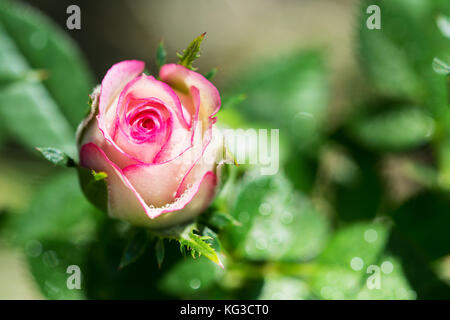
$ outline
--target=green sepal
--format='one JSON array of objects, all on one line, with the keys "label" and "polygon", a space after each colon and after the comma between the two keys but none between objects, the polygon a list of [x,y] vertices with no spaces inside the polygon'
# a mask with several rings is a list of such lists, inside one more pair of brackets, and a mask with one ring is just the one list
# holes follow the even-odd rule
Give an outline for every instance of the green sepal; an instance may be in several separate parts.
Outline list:
[{"label": "green sepal", "polygon": [[166,63],[167,53],[164,46],[164,42],[162,41],[159,42],[156,53],[156,63],[158,67],[159,68],[160,68]]},{"label": "green sepal", "polygon": [[205,216],[205,218],[201,221],[205,221],[205,225],[212,227],[219,230],[226,228],[230,226],[235,226],[239,227],[243,225],[242,224],[232,216],[228,213],[220,211],[215,211]]},{"label": "green sepal", "polygon": [[196,223],[190,223],[192,224],[182,225],[163,230],[151,231],[156,235],[162,238],[179,241],[180,245],[180,251],[184,256],[188,250],[192,257],[195,258],[202,255],[223,268],[223,265],[217,253],[211,245],[212,237],[208,235],[198,234],[199,228]]},{"label": "green sepal", "polygon": [[212,69],[205,74],[204,76],[207,80],[211,80],[216,74],[218,70],[218,68],[214,68]]},{"label": "green sepal", "polygon": [[243,93],[236,93],[238,94],[234,94],[228,95],[222,98],[221,109],[224,109],[233,108],[240,104],[242,102],[247,98],[247,95]]},{"label": "green sepal", "polygon": [[45,159],[54,164],[59,166],[68,167],[75,167],[76,165],[75,161],[64,152],[56,148],[48,147],[43,147],[41,148],[37,147],[36,149]]},{"label": "green sepal", "polygon": [[177,55],[179,59],[178,64],[184,66],[189,69],[194,71],[198,69],[192,66],[192,63],[200,56],[199,53],[201,44],[206,34],[206,32],[205,32],[193,40],[186,49],[184,49],[182,54],[178,53],[177,54]]},{"label": "green sepal", "polygon": [[155,245],[155,253],[158,266],[160,269],[165,256],[165,251],[164,242],[163,238],[158,238]]},{"label": "green sepal", "polygon": [[119,270],[137,261],[145,252],[149,239],[148,235],[147,230],[140,228],[135,228],[126,246],[124,251],[119,265]]},{"label": "green sepal", "polygon": [[107,173],[103,172],[97,172],[91,169],[79,167],[77,167],[80,185],[83,192],[87,199],[96,207],[103,212],[107,212],[107,187],[105,179],[108,177]]}]

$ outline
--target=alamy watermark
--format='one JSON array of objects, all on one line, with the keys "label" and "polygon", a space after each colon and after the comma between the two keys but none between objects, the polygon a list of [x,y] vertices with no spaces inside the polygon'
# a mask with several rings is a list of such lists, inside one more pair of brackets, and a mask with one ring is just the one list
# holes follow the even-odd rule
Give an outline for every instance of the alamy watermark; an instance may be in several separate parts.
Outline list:
[{"label": "alamy watermark", "polygon": [[366,19],[366,25],[369,30],[380,29],[381,29],[381,10],[379,6],[377,5],[371,5],[367,7],[366,12],[366,13],[371,15]]}]

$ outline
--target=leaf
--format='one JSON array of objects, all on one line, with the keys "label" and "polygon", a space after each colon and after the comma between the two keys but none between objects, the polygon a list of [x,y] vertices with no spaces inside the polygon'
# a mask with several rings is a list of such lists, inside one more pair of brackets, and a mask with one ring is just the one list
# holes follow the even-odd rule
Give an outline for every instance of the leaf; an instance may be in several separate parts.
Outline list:
[{"label": "leaf", "polygon": [[327,245],[316,261],[318,268],[312,282],[312,290],[318,296],[324,299],[353,299],[360,290],[363,282],[366,276],[366,271],[369,266],[377,263],[380,256],[384,251],[387,242],[388,230],[385,226],[375,223],[358,223],[338,230],[335,235],[331,238]]},{"label": "leaf", "polygon": [[[8,229],[12,234],[12,241],[23,249],[30,267],[30,271],[42,293],[49,299],[85,299],[86,297],[84,273],[87,271],[84,264],[84,258],[88,244],[94,239],[100,213],[91,206],[86,200],[78,186],[75,171],[66,171],[48,180],[39,190],[31,202],[27,211],[22,214],[10,215]],[[66,285],[71,273],[66,271],[69,265],[75,265],[79,267],[81,272],[81,289],[71,289]]]},{"label": "leaf", "polygon": [[195,233],[198,227],[195,223],[185,225],[173,227],[168,229],[160,230],[152,230],[151,232],[156,235],[160,237],[178,241],[180,244],[180,249],[183,254],[185,251],[185,247],[189,249],[191,254],[194,259],[197,253],[198,256],[202,255],[204,256],[218,265],[223,269],[223,265],[218,255],[214,249],[204,240],[210,239],[210,237],[201,236]]},{"label": "leaf", "polygon": [[354,124],[353,132],[362,143],[372,148],[384,150],[405,150],[420,146],[430,141],[434,133],[435,123],[432,117],[426,112],[421,109],[412,107],[404,107],[399,109],[394,109],[386,111],[374,116],[362,118]]},{"label": "leaf", "polygon": [[292,277],[282,276],[269,276],[264,279],[264,284],[260,294],[258,297],[259,300],[304,300],[313,298],[312,294],[307,283],[303,280]]},{"label": "leaf", "polygon": [[108,198],[107,185],[105,179],[107,178],[107,174],[104,172],[96,172],[93,170],[87,168],[77,167],[78,176],[82,191],[88,200],[96,207],[103,212],[107,212],[107,196]]},{"label": "leaf", "polygon": [[[23,72],[30,68],[34,70],[45,70],[49,75],[43,82],[48,94],[74,129],[78,126],[79,122],[83,119],[88,96],[94,84],[94,78],[83,58],[79,49],[69,36],[46,17],[31,7],[18,2],[0,1],[0,23],[4,26],[9,39],[14,40],[14,47],[18,49],[9,60],[0,59],[0,63],[11,64],[5,68],[10,72]],[[21,60],[26,62],[27,69],[19,68],[19,64],[14,63]],[[3,74],[4,66],[0,70],[0,75]],[[42,143],[40,145],[54,145]]]},{"label": "leaf", "polygon": [[59,112],[57,107],[40,84],[34,83],[16,83],[0,90],[0,115],[3,119],[2,123],[11,135],[30,148],[40,145],[49,145],[63,151],[73,158],[76,158],[76,154],[74,139],[74,134],[68,123]]},{"label": "leaf", "polygon": [[200,50],[200,46],[206,34],[206,32],[205,32],[193,40],[186,49],[183,50],[183,54],[177,53],[178,58],[179,58],[178,64],[179,64],[186,67],[187,68],[195,71],[198,68],[193,68],[192,64],[200,55],[198,54]]},{"label": "leaf", "polygon": [[[417,299],[450,299],[450,286],[446,283],[439,279],[434,270],[432,270],[430,263],[430,254],[424,252],[417,240],[411,237],[410,234],[403,234],[403,228],[398,229],[394,226],[389,240],[388,247],[390,254],[401,262],[402,271],[413,289],[416,293]],[[445,227],[445,221],[439,223]],[[432,237],[433,230],[430,230],[430,237]],[[439,244],[439,238],[434,242]],[[395,262],[394,269],[395,271]]]},{"label": "leaf", "polygon": [[263,176],[246,182],[239,191],[232,213],[233,217],[241,223],[241,227],[228,227],[224,235],[233,252],[239,257],[255,261],[304,261],[314,258],[322,249],[325,244],[328,233],[328,224],[325,218],[313,207],[308,198],[294,191],[288,181],[281,175],[275,176]]},{"label": "leaf", "polygon": [[54,148],[50,148],[46,147],[48,148],[36,148],[36,150],[40,152],[45,159],[56,165],[62,166],[65,167],[73,167],[76,165],[73,159],[71,158],[65,153],[60,150]]},{"label": "leaf", "polygon": [[147,230],[139,228],[136,228],[130,238],[126,246],[124,251],[119,265],[119,269],[122,269],[130,264],[135,262],[145,253],[147,245],[149,240],[147,234]]},{"label": "leaf", "polygon": [[87,241],[92,235],[97,223],[100,213],[87,202],[80,189],[77,183],[77,178],[75,172],[69,171],[64,171],[40,187],[38,192],[32,200],[28,210],[23,214],[12,216],[11,227],[14,232],[14,242],[25,246],[28,241],[39,240],[39,241],[48,240],[61,242],[66,241],[72,243]]},{"label": "leaf", "polygon": [[316,142],[324,128],[328,99],[328,89],[327,78],[322,53],[315,51],[296,51],[289,54],[277,57],[271,60],[257,63],[235,78],[233,85],[226,90],[226,96],[237,97],[243,93],[246,95],[245,108],[239,108],[239,112],[246,116],[249,121],[265,123],[265,129],[268,124],[271,128],[282,129],[291,140],[292,144],[302,150]]},{"label": "leaf", "polygon": [[[84,272],[86,272],[86,268],[83,260],[86,248],[85,245],[77,245],[67,242],[45,241],[33,243],[36,245],[39,244],[39,251],[34,251],[31,256],[28,252],[27,260],[29,264],[31,273],[43,295],[48,299],[57,300],[71,300],[78,299],[83,300],[87,298],[86,293],[86,284],[84,276]],[[80,274],[80,289],[75,288],[71,289],[67,284],[72,282],[70,278],[76,274],[70,271],[69,266],[74,266],[79,268]]]},{"label": "leaf", "polygon": [[200,236],[195,233],[192,229],[189,233],[183,234],[180,240],[180,244],[185,246],[189,248],[191,252],[192,257],[195,258],[197,253],[199,257],[202,255],[209,259],[215,263],[223,269],[223,265],[219,257],[216,252],[208,242],[204,241],[210,238],[207,236]]},{"label": "leaf", "polygon": [[158,238],[155,245],[155,253],[159,269],[160,268],[164,259],[165,251],[164,247],[164,243],[163,239],[159,238]]},{"label": "leaf", "polygon": [[[2,123],[8,131],[12,134],[20,141],[26,145],[33,148],[37,145],[49,145],[62,150],[66,152],[73,157],[76,155],[74,144],[74,132],[70,125],[58,109],[58,107],[49,95],[44,86],[40,82],[18,81],[13,81],[10,85],[0,87],[0,114],[3,119]],[[15,45],[6,33],[0,21],[0,77],[7,76],[21,75],[30,71],[30,68],[25,60],[21,55]]]},{"label": "leaf", "polygon": [[[356,294],[356,299],[365,300],[410,300],[416,298],[416,292],[411,287],[405,275],[400,261],[392,256],[388,255],[382,257],[377,264],[367,271],[367,278],[361,290]],[[375,277],[379,275],[379,287],[374,287],[371,283],[370,277]]]},{"label": "leaf", "polygon": [[156,63],[158,67],[159,68],[165,64],[166,63],[167,53],[164,46],[164,42],[163,41],[159,41],[161,42],[158,44],[156,55]]},{"label": "leaf", "polygon": [[216,267],[216,265],[204,257],[201,257],[197,259],[188,259],[180,261],[169,270],[159,283],[161,290],[180,298],[191,298],[206,292],[222,279],[224,275],[224,270]]},{"label": "leaf", "polygon": [[436,22],[436,15],[442,8],[438,1],[419,0],[412,2],[407,0],[391,1],[383,1],[377,3],[381,11],[381,30],[371,30],[366,27],[366,21],[368,17],[365,10],[373,1],[363,0],[360,6],[360,53],[362,65],[366,68],[367,74],[378,92],[388,96],[412,101],[420,105],[426,106],[436,114],[444,112],[448,105],[447,97],[446,80],[433,72],[431,65],[434,57],[439,57],[448,53],[450,49],[450,44],[438,28]]}]

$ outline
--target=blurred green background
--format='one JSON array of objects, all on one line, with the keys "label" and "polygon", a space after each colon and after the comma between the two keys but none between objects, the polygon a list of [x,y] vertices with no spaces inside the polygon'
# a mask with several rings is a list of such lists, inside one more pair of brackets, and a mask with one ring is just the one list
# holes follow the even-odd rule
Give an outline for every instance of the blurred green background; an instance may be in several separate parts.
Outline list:
[{"label": "blurred green background", "polygon": [[[0,299],[198,298],[203,299],[450,299],[450,119],[448,67],[450,63],[450,4],[448,0],[301,0],[81,1],[51,0],[0,1]],[[159,270],[152,242],[138,261],[121,270],[117,269],[130,231],[127,225],[106,218],[86,201],[80,192],[75,172],[48,164],[33,147],[53,145],[76,157],[73,132],[87,110],[87,96],[113,63],[126,59],[145,60],[150,72],[156,73],[155,53],[159,40],[164,39],[169,61],[176,61],[175,53],[182,50],[193,38],[206,31],[207,35],[197,67],[202,74],[218,67],[213,82],[221,92],[223,106],[218,115],[219,123],[232,128],[280,128],[280,172],[274,176],[258,176],[258,170],[248,165],[230,169],[227,184],[203,218],[221,241],[215,244],[225,262],[225,271],[204,258],[183,257],[177,244],[166,241],[163,265]],[[81,290],[68,290],[66,267],[79,264],[83,275]],[[81,9],[81,30],[66,30],[67,6],[77,4]],[[366,28],[368,6],[374,4],[381,8],[381,30]],[[230,216],[242,226],[230,223]]]}]

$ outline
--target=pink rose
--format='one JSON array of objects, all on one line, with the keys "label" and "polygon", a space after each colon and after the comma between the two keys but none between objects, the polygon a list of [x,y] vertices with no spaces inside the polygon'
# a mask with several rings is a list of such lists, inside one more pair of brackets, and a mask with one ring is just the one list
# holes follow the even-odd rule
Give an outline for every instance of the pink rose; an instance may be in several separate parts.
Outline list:
[{"label": "pink rose", "polygon": [[217,89],[203,76],[178,64],[166,64],[160,68],[159,80],[144,74],[144,62],[132,60],[119,62],[111,67],[105,76],[100,87],[94,90],[91,114],[80,125],[77,136],[80,153],[80,166],[107,173],[108,213],[112,217],[128,221],[132,224],[153,227],[166,227],[192,219],[208,206],[213,198],[218,180],[217,173],[223,152],[221,135],[214,125],[216,120],[213,116],[217,113],[220,107],[220,97]]}]

